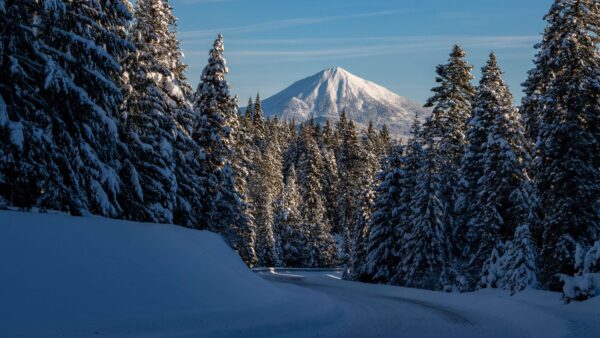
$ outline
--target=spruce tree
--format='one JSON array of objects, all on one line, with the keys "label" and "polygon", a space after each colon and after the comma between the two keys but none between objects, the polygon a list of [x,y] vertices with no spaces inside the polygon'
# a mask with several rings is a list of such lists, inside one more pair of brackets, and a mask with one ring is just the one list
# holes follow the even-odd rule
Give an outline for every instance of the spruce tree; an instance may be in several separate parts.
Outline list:
[{"label": "spruce tree", "polygon": [[332,266],[335,261],[336,255],[335,245],[331,233],[331,226],[327,221],[322,196],[321,176],[323,169],[323,164],[319,150],[312,136],[312,130],[306,125],[304,125],[299,136],[298,153],[298,181],[303,202],[301,208],[301,212],[303,216],[303,226],[309,229],[309,246],[311,250],[309,265],[316,267],[325,267]]},{"label": "spruce tree", "polygon": [[462,289],[473,290],[481,279],[482,286],[492,285],[502,288],[502,283],[496,280],[503,278],[496,255],[504,255],[505,242],[512,239],[519,227],[528,229],[536,224],[535,211],[535,194],[526,170],[531,162],[527,149],[527,143],[519,112],[512,105],[512,95],[504,82],[495,54],[492,53],[487,64],[482,70],[482,75],[473,106],[473,115],[469,124],[467,152],[463,161],[462,178],[462,201],[463,227],[459,229],[462,250],[459,254],[464,261],[464,274],[460,282]]},{"label": "spruce tree", "polygon": [[368,164],[365,157],[365,153],[360,142],[355,124],[352,120],[347,120],[343,112],[338,127],[338,132],[340,136],[340,142],[336,156],[339,175],[340,179],[339,181],[337,205],[338,221],[335,231],[339,236],[343,238],[342,252],[344,261],[348,261],[351,248],[352,234],[355,227],[354,220],[354,213],[359,207],[360,200],[358,196],[362,193],[363,176],[368,172]]},{"label": "spruce tree", "polygon": [[[68,154],[61,151],[53,139],[53,120],[59,117],[53,111],[52,104],[42,97],[44,80],[52,58],[51,52],[39,38],[47,28],[45,22],[46,16],[64,14],[64,4],[56,1],[57,8],[52,8],[49,3],[17,1],[12,3],[3,2],[0,18],[0,93],[1,101],[0,136],[0,196],[7,204],[23,209],[34,207],[46,208],[58,210],[69,210],[77,204],[69,202],[78,196],[69,179],[71,171],[62,169],[69,163]],[[37,18],[38,22],[33,22],[34,16],[30,13],[38,13]]]},{"label": "spruce tree", "polygon": [[443,179],[441,172],[440,150],[437,143],[433,138],[434,133],[429,129],[430,123],[426,123],[423,133],[423,149],[421,153],[415,178],[416,184],[410,203],[411,213],[407,227],[403,232],[400,262],[398,268],[402,275],[402,280],[398,281],[401,285],[436,290],[451,290],[453,286],[451,266],[449,225],[447,221],[448,207],[444,200],[442,185]]},{"label": "spruce tree", "polygon": [[203,71],[196,95],[194,107],[199,115],[199,121],[194,134],[194,139],[203,151],[200,158],[202,166],[201,179],[206,186],[202,201],[202,209],[201,219],[208,229],[223,234],[226,241],[234,247],[248,265],[254,265],[256,261],[256,255],[254,249],[256,232],[252,225],[244,215],[244,209],[243,200],[235,188],[235,178],[231,168],[232,146],[237,125],[237,104],[235,99],[230,96],[229,85],[225,77],[228,71],[224,54],[223,35],[218,35],[209,54],[208,64]]},{"label": "spruce tree", "polygon": [[[512,96],[501,77],[501,72],[497,64],[493,54],[484,72],[485,74],[478,91],[477,107],[485,107],[494,119],[490,128],[484,156],[483,176],[477,203],[483,207],[474,218],[473,225],[488,235],[479,236],[479,249],[475,251],[475,256],[485,256],[485,246],[492,247],[511,239],[516,243],[526,244],[528,233],[531,228],[537,225],[536,210],[536,199],[530,179],[526,171],[530,162],[524,130],[518,110],[512,107]],[[522,253],[531,258],[530,252],[535,253],[536,247],[523,248],[513,245],[513,248],[504,247],[513,250],[527,250]],[[510,262],[511,272],[504,269],[504,273],[515,275],[514,269],[521,269],[517,262]],[[512,257],[502,259],[521,259],[513,252]],[[510,289],[514,290],[522,285],[512,285]],[[484,266],[483,277],[485,278],[487,268]],[[531,266],[534,270],[531,274],[535,274],[535,266]]]},{"label": "spruce tree", "polygon": [[279,235],[281,252],[280,255],[282,266],[289,267],[306,267],[310,261],[310,251],[306,249],[308,245],[309,235],[308,228],[304,227],[300,210],[302,202],[296,181],[296,172],[294,166],[292,166],[284,188],[279,194],[275,203],[275,213],[274,228]]},{"label": "spruce tree", "polygon": [[[533,112],[539,122],[528,119],[529,129],[538,129],[533,171],[542,209],[546,212],[542,223],[543,235],[540,282],[553,290],[561,288],[554,276],[559,273],[573,275],[575,271],[575,248],[589,246],[600,237],[600,214],[597,209],[600,186],[598,123],[600,112],[600,89],[597,85],[600,68],[600,56],[598,52],[599,20],[600,11],[598,2],[591,0],[556,0],[546,18],[548,23],[536,62],[536,69],[532,72],[534,79],[543,79],[545,83],[535,87],[539,92],[538,101],[542,103],[536,106]],[[529,99],[536,99],[530,94]]]},{"label": "spruce tree", "polygon": [[372,216],[370,220],[365,263],[356,271],[351,271],[347,278],[376,283],[388,283],[394,275],[399,261],[397,254],[397,246],[400,238],[397,230],[398,222],[397,206],[402,197],[403,188],[400,184],[402,172],[404,168],[404,159],[401,148],[394,148],[390,154],[382,174],[381,182],[376,189],[376,196],[372,210]]},{"label": "spruce tree", "polygon": [[176,20],[168,3],[161,0],[143,0],[137,2],[134,25],[129,35],[136,50],[125,59],[126,102],[123,107],[121,133],[128,147],[121,173],[123,184],[122,203],[125,207],[125,217],[130,219],[166,223],[175,223],[190,227],[206,228],[200,219],[201,201],[203,183],[199,176],[201,150],[191,137],[197,120],[190,101],[192,90],[184,74],[186,68],[181,59],[182,55],[175,33]]},{"label": "spruce tree", "polygon": [[33,206],[69,211],[74,214],[92,213],[115,217],[120,216],[121,208],[117,199],[120,181],[117,172],[119,166],[118,108],[123,98],[120,86],[120,58],[130,47],[124,36],[124,30],[131,15],[125,2],[119,1],[108,3],[92,1],[82,4],[60,1],[18,2],[2,3],[6,15],[3,19],[2,34],[2,77],[1,94],[7,106],[8,120],[5,124],[3,136],[6,140],[0,167],[6,178],[4,182],[14,204],[26,208]]},{"label": "spruce tree", "polygon": [[263,136],[265,131],[264,126],[264,119],[262,109],[262,105],[259,94],[257,93],[252,112],[253,113],[252,118],[256,134],[260,136]]},{"label": "spruce tree", "polygon": [[457,183],[460,178],[461,163],[463,158],[466,141],[467,122],[471,114],[473,94],[475,90],[470,82],[473,78],[471,73],[472,67],[465,59],[466,53],[460,46],[454,45],[447,64],[439,65],[436,70],[438,87],[432,89],[434,94],[426,103],[426,107],[433,107],[433,112],[427,123],[427,128],[434,147],[428,151],[430,156],[437,156],[432,161],[436,162],[436,166],[439,173],[434,174],[439,177],[440,197],[439,203],[444,211],[440,219],[451,232],[456,220],[453,210],[458,194]]},{"label": "spruce tree", "polygon": [[270,139],[265,140],[262,152],[256,152],[255,162],[255,169],[252,175],[250,183],[250,196],[257,234],[256,249],[260,266],[276,266],[280,265],[279,254],[278,235],[275,231],[274,224],[274,204],[277,193],[282,189],[283,181],[281,165],[281,158],[274,141],[271,137]]}]

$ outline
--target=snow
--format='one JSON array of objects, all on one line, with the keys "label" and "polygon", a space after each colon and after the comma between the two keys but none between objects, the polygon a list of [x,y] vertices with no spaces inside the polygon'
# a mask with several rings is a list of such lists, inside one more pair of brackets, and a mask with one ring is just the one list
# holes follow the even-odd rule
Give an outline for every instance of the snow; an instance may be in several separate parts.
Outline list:
[{"label": "snow", "polygon": [[314,75],[298,81],[282,91],[263,101],[263,110],[266,116],[278,116],[285,120],[294,120],[301,122],[313,117],[320,123],[326,119],[337,120],[339,113],[344,110],[357,122],[364,128],[371,119],[377,128],[381,128],[384,124],[388,124],[392,133],[397,135],[408,136],[416,112],[421,120],[429,115],[429,110],[425,109],[419,104],[396,94],[385,88],[374,83],[361,78],[340,67],[334,67],[322,71]]},{"label": "snow", "polygon": [[251,272],[216,234],[169,225],[129,222],[96,217],[75,217],[53,214],[0,211],[0,337],[67,337],[106,336],[183,337],[391,337],[395,336],[494,337],[499,336],[558,337],[562,336],[595,337],[600,336],[600,298],[564,305],[558,293],[527,290],[512,297],[504,291],[488,290],[464,294],[453,294],[380,285],[365,284],[340,280],[340,272],[332,271]]}]

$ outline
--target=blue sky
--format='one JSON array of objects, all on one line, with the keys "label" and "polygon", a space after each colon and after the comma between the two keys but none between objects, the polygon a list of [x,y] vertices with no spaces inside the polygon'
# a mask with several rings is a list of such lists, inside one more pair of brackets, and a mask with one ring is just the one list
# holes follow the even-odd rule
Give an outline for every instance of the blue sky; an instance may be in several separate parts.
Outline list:
[{"label": "blue sky", "polygon": [[430,96],[430,90],[434,85],[435,65],[446,62],[452,44],[459,43],[467,49],[469,61],[474,65],[477,77],[491,49],[497,53],[507,81],[518,100],[521,96],[521,84],[532,65],[533,45],[539,41],[544,27],[543,17],[553,0],[295,0],[170,0],[178,21],[179,36],[189,69],[188,73],[191,83],[196,87],[202,69],[207,60],[207,54],[217,33],[221,32],[225,38],[225,53],[230,70],[229,78],[233,93],[239,94],[241,106],[258,91],[265,97],[272,95],[298,80],[331,66],[340,66],[355,74],[384,86],[399,94],[422,103]]}]

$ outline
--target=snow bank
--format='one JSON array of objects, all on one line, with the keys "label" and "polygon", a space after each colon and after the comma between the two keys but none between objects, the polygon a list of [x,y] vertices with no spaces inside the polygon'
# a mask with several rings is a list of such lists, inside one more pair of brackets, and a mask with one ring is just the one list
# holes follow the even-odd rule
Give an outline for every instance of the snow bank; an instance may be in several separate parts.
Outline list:
[{"label": "snow bank", "polygon": [[[247,269],[238,256],[216,234],[187,229],[170,225],[145,224],[100,218],[84,218],[62,215],[0,211],[0,337],[62,336],[121,335],[125,334],[169,336],[193,333],[200,336],[215,335],[233,320],[240,330],[246,325],[261,323],[256,314],[265,314],[264,308],[278,308],[282,317],[293,312],[298,316],[310,315],[308,309],[302,310],[300,296],[312,301],[321,296],[304,292],[297,295],[266,281]],[[295,310],[284,304],[301,304]]]}]

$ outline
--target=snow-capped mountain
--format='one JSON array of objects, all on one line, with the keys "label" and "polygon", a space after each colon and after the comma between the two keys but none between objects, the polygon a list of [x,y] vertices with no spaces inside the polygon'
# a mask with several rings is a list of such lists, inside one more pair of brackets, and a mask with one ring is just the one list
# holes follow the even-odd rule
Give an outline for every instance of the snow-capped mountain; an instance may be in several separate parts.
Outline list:
[{"label": "snow-capped mountain", "polygon": [[263,101],[262,106],[265,115],[270,117],[277,116],[282,119],[289,120],[304,121],[314,116],[318,122],[323,122],[327,119],[333,121],[337,120],[339,113],[343,110],[362,127],[366,127],[369,121],[373,121],[374,125],[379,128],[386,124],[394,136],[404,137],[409,135],[411,125],[416,113],[422,121],[430,112],[418,103],[398,95],[387,89],[374,83],[361,78],[340,67],[334,67],[322,71],[314,75],[298,81],[277,94]]}]

